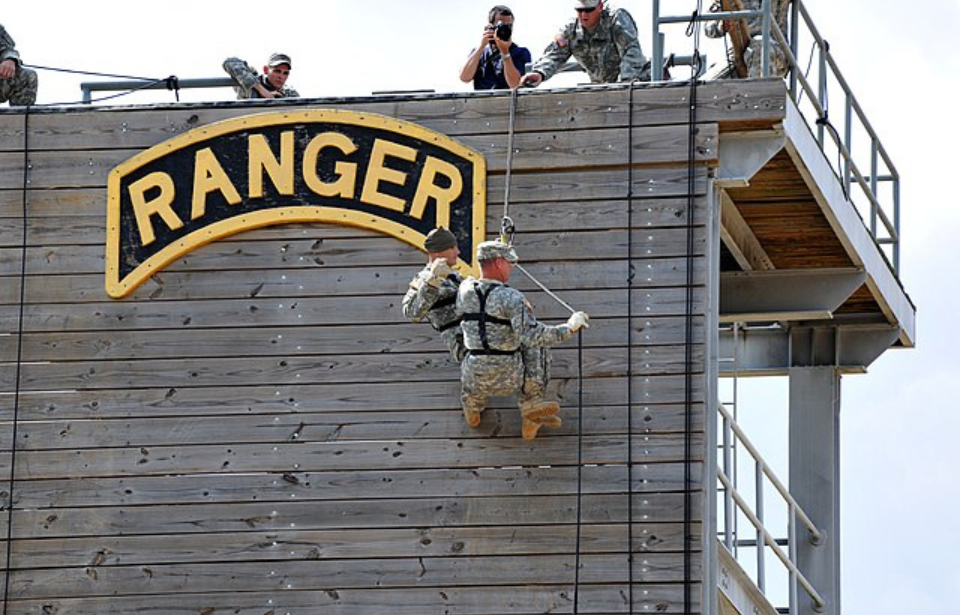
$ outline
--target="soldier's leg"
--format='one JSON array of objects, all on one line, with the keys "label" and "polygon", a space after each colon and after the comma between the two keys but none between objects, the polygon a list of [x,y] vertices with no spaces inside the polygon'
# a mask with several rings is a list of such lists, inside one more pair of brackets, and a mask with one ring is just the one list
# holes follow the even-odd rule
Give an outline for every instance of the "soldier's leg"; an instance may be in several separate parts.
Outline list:
[{"label": "soldier's leg", "polygon": [[14,77],[9,80],[9,101],[11,105],[17,105],[21,106],[34,105],[36,101],[38,88],[38,80],[37,73],[31,69],[20,67]]},{"label": "soldier's leg", "polygon": [[492,396],[516,394],[521,388],[522,370],[520,359],[517,355],[503,356],[478,356],[468,354],[461,364],[461,399],[465,420],[472,428],[480,425],[480,415],[486,407],[487,401]]},{"label": "soldier's leg", "polygon": [[524,372],[524,378],[519,398],[519,405],[522,417],[522,435],[524,439],[533,440],[541,427],[560,427],[561,420],[556,414],[560,411],[559,403],[545,400],[546,389],[549,382],[549,376],[551,357],[550,350],[546,348],[523,348],[522,353]]}]

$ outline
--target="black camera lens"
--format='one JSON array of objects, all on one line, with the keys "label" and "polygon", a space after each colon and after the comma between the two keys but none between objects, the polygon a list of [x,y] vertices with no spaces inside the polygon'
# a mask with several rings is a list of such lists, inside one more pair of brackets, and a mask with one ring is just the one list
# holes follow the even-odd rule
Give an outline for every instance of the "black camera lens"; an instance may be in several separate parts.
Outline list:
[{"label": "black camera lens", "polygon": [[512,25],[501,21],[498,21],[494,28],[496,38],[502,41],[510,41],[512,34]]}]

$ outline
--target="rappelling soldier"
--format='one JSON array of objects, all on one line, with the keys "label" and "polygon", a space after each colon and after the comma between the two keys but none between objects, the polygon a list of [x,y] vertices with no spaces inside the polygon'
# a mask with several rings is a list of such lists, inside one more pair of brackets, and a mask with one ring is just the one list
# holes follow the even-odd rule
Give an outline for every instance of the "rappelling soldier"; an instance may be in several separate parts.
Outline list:
[{"label": "rappelling soldier", "polygon": [[588,326],[588,314],[576,311],[565,324],[553,326],[538,322],[523,294],[506,285],[518,259],[513,247],[499,241],[487,241],[478,245],[477,258],[483,275],[480,279],[468,278],[460,284],[456,304],[460,319],[466,355],[461,364],[461,399],[465,420],[472,428],[480,425],[482,413],[490,396],[518,395],[518,403],[522,418],[522,437],[528,440],[534,439],[542,426],[555,427],[560,426],[559,403],[545,400],[546,386],[549,380],[549,347],[568,339],[582,327]]},{"label": "rappelling soldier", "polygon": [[463,278],[454,268],[460,254],[455,235],[446,228],[440,227],[433,230],[427,235],[424,246],[428,256],[428,263],[412,280],[402,302],[403,315],[412,322],[419,322],[426,318],[433,328],[439,332],[453,359],[459,363],[463,359],[465,352],[459,318],[456,312],[456,295]]}]

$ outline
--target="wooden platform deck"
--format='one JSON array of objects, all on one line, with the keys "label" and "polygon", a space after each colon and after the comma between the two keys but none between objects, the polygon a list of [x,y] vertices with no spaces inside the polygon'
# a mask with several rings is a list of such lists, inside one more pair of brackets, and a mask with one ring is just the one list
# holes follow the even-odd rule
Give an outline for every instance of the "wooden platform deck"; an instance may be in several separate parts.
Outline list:
[{"label": "wooden platform deck", "polygon": [[[4,508],[0,523],[8,580],[7,613],[410,613],[571,613],[576,599],[581,613],[700,612],[713,530],[703,524],[713,485],[706,426],[714,401],[721,270],[744,272],[743,262],[767,262],[775,270],[857,269],[866,281],[837,311],[896,328],[901,344],[913,343],[912,310],[899,284],[851,226],[807,148],[782,82],[743,81],[703,84],[698,100],[693,182],[689,178],[687,88],[611,86],[525,93],[518,100],[510,204],[519,254],[532,274],[594,320],[583,337],[555,349],[552,390],[563,406],[564,425],[529,443],[520,439],[518,414],[510,399],[500,400],[476,431],[464,426],[458,404],[458,371],[430,326],[404,322],[399,301],[424,257],[417,249],[372,231],[329,224],[288,224],[237,234],[184,255],[122,300],[109,299],[103,287],[107,175],[117,164],[171,137],[226,119],[267,111],[319,108],[372,112],[415,123],[456,139],[487,158],[487,232],[496,235],[502,214],[510,97],[501,93],[294,101],[288,107],[251,103],[15,111],[0,110],[0,476]],[[785,144],[745,186],[723,188],[747,226],[721,227],[718,182],[725,134],[786,134]],[[543,321],[559,323],[567,312],[528,281],[516,277]]]}]

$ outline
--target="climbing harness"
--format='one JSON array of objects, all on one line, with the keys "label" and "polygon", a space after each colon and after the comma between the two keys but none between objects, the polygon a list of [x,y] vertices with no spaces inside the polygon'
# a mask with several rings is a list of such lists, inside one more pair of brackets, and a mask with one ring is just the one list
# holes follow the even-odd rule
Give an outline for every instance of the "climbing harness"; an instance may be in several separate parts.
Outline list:
[{"label": "climbing harness", "polygon": [[461,321],[477,322],[479,336],[483,349],[468,349],[467,352],[472,355],[497,355],[506,356],[515,355],[520,348],[510,350],[493,348],[488,341],[487,326],[491,324],[510,327],[512,330],[512,324],[511,320],[489,315],[486,310],[486,303],[491,293],[502,286],[495,284],[483,289],[480,282],[473,282],[473,289],[477,296],[480,307],[476,313],[461,314]]}]

